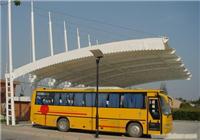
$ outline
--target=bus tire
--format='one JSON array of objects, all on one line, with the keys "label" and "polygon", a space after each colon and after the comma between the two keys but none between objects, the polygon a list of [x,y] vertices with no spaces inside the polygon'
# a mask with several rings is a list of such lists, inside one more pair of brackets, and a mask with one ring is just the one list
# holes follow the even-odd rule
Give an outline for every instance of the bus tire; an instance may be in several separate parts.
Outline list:
[{"label": "bus tire", "polygon": [[135,123],[131,122],[133,123],[128,124],[127,130],[127,134],[131,137],[141,137],[143,133],[143,131],[142,127],[139,123]]},{"label": "bus tire", "polygon": [[69,129],[70,128],[68,119],[64,118],[60,118],[57,122],[57,126],[58,130],[63,132],[67,132]]}]

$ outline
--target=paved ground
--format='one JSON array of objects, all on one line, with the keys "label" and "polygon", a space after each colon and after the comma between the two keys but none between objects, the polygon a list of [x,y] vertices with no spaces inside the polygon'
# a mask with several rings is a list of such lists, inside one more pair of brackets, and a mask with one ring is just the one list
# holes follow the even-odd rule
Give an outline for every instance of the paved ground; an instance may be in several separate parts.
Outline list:
[{"label": "paved ground", "polygon": [[[33,127],[29,124],[19,124],[21,125],[13,126],[7,126],[3,125],[1,126],[2,132],[1,130],[2,136],[1,140],[51,140],[95,140],[94,136],[94,132],[83,131],[73,130],[69,132],[60,132],[55,129],[49,128]],[[163,136],[153,136],[152,140],[165,139],[171,139],[188,140],[192,139],[194,140],[198,140],[198,134],[200,137],[200,122],[192,121],[174,121],[174,128],[172,132],[172,133],[165,137]],[[142,139],[150,140],[147,138],[133,138],[127,137],[122,134],[113,134],[103,133],[98,140],[144,140]]]}]

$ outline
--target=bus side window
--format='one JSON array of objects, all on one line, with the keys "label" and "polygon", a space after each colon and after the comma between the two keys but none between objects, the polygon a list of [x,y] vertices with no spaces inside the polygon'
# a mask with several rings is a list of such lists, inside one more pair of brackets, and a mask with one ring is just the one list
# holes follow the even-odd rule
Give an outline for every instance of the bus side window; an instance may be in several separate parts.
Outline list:
[{"label": "bus side window", "polygon": [[124,94],[121,94],[120,103],[120,108],[123,108],[124,106]]},{"label": "bus side window", "polygon": [[73,98],[74,94],[73,96],[73,93],[68,93],[67,97],[66,101],[67,99],[67,104],[70,106],[72,106],[74,101]]},{"label": "bus side window", "polygon": [[42,99],[41,95],[38,95],[37,93],[35,104],[40,105],[42,105]]},{"label": "bus side window", "polygon": [[74,100],[74,106],[83,106],[83,100],[84,102],[83,98],[83,95],[85,94],[79,93],[75,93]]},{"label": "bus side window", "polygon": [[66,99],[67,97],[67,93],[61,93],[60,104],[61,105],[65,106],[66,105],[67,105]]},{"label": "bus side window", "polygon": [[96,98],[95,93],[86,93],[85,96],[85,104],[88,108],[89,107],[95,106],[95,96]]},{"label": "bus side window", "polygon": [[100,93],[99,96],[98,106],[101,107],[106,107],[107,104],[106,104],[108,96],[108,94],[104,93]]},{"label": "bus side window", "polygon": [[54,99],[54,94],[52,93],[53,94],[46,92],[37,92],[36,99],[36,104],[39,105],[53,105]]},{"label": "bus side window", "polygon": [[55,93],[50,93],[48,97],[48,105],[54,105],[54,99]]},{"label": "bus side window", "polygon": [[55,94],[48,95],[50,94],[45,94],[47,95],[43,96],[42,103],[44,105],[53,105],[54,99],[53,95]]},{"label": "bus side window", "polygon": [[109,94],[109,102],[108,107],[113,108],[119,108],[120,94]]},{"label": "bus side window", "polygon": [[60,105],[60,93],[55,93],[54,98],[54,105]]},{"label": "bus side window", "polygon": [[144,95],[140,93],[126,93],[125,95],[124,93],[123,107],[126,108],[144,108],[144,103],[145,105],[144,100]]}]

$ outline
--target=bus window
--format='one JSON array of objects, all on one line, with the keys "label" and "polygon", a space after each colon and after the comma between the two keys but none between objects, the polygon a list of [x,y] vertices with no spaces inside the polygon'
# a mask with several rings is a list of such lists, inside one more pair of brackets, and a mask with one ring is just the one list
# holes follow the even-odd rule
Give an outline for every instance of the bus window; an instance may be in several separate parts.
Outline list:
[{"label": "bus window", "polygon": [[73,105],[73,93],[55,93],[54,100],[54,105],[71,106]]},{"label": "bus window", "polygon": [[99,107],[106,107],[107,97],[108,99],[108,94],[104,93],[100,93],[102,94],[99,94],[99,102],[98,103]]},{"label": "bus window", "polygon": [[171,109],[169,103],[166,103],[168,102],[164,99],[165,98],[161,96],[160,98],[161,108],[162,112],[164,115],[168,115],[171,114]]},{"label": "bus window", "polygon": [[126,93],[128,94],[124,94],[124,98],[123,103],[122,103],[124,108],[144,108],[144,95],[142,94],[136,94]]},{"label": "bus window", "polygon": [[60,105],[60,93],[55,93],[54,98],[54,105]]},{"label": "bus window", "polygon": [[45,94],[44,93],[40,93],[38,92],[36,96],[35,104],[40,105],[42,105],[42,99]]},{"label": "bus window", "polygon": [[67,99],[67,94],[69,93],[61,93],[60,104],[61,105],[65,106],[68,105],[67,102],[68,104]]},{"label": "bus window", "polygon": [[75,93],[74,96],[74,106],[83,106],[84,102],[83,97],[84,94],[82,93]]},{"label": "bus window", "polygon": [[41,92],[37,92],[35,104],[40,105],[53,105],[54,99],[54,94],[53,93]]},{"label": "bus window", "polygon": [[72,93],[68,93],[67,96],[67,100],[66,98],[67,104],[67,105],[72,106],[74,102],[74,94]]},{"label": "bus window", "polygon": [[108,99],[108,107],[113,108],[119,108],[120,102],[120,94],[109,94]]},{"label": "bus window", "polygon": [[95,93],[86,93],[85,96],[85,103],[87,107],[90,107],[95,106],[95,96],[96,98]]}]

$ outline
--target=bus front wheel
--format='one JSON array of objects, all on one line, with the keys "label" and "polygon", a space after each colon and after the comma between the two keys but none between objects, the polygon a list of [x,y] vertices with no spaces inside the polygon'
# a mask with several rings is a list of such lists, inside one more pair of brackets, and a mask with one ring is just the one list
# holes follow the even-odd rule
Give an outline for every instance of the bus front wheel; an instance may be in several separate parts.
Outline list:
[{"label": "bus front wheel", "polygon": [[143,132],[142,133],[142,128],[140,124],[136,123],[130,123],[127,128],[127,132],[129,136],[134,137],[141,137]]},{"label": "bus front wheel", "polygon": [[59,131],[65,132],[69,130],[70,126],[69,128],[69,121],[65,118],[60,118],[57,123],[57,127]]}]

